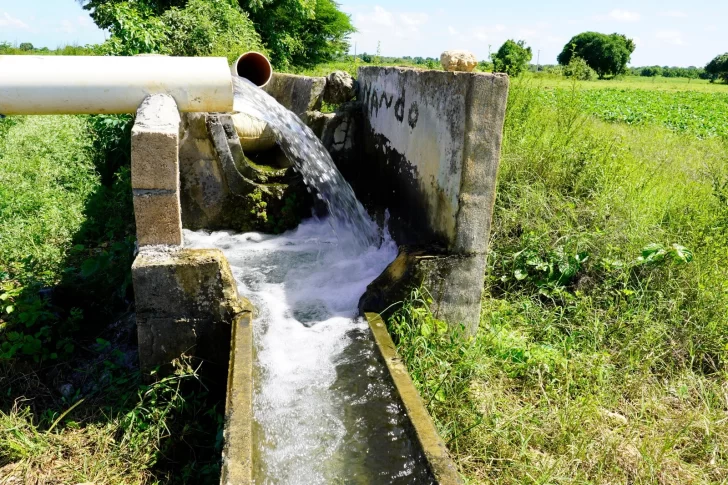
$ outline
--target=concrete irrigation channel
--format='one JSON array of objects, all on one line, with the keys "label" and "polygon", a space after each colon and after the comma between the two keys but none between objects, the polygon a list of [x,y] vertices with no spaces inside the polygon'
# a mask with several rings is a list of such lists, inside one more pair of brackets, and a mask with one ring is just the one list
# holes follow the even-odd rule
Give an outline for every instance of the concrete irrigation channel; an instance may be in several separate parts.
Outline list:
[{"label": "concrete irrigation channel", "polygon": [[[319,387],[330,399],[330,412],[340,417],[333,428],[339,448],[355,445],[356,451],[327,451],[339,468],[333,482],[325,470],[310,483],[332,482],[361,483],[462,483],[379,314],[422,284],[432,292],[432,311],[442,320],[463,324],[468,333],[477,330],[509,81],[505,75],[376,67],[360,68],[356,82],[344,73],[318,78],[263,72],[268,64],[255,55],[242,58],[232,71],[254,77],[277,102],[297,115],[315,134],[359,201],[385,225],[381,247],[364,248],[359,259],[337,253],[332,266],[349,265],[341,273],[376,272],[340,282],[355,289],[345,294],[349,305],[338,309],[302,307],[290,288],[280,256],[298,243],[306,271],[316,263],[310,240],[328,249],[349,237],[339,227],[331,240],[319,219],[299,224],[301,217],[327,208],[308,196],[299,165],[292,168],[281,146],[285,144],[276,128],[228,114],[233,108],[230,68],[223,59],[133,58],[74,58],[73,66],[45,58],[14,65],[13,75],[2,67],[16,61],[0,56],[0,112],[23,114],[137,112],[132,135],[132,184],[139,250],[132,271],[136,300],[140,364],[143,371],[166,366],[184,353],[204,361],[203,373],[228,374],[222,484],[281,483],[262,475],[266,446],[271,448],[258,405],[287,374],[272,372],[265,340],[275,326],[259,290],[268,274],[278,274],[281,300],[290,300],[285,321],[303,323],[288,333],[308,331],[311,339],[328,327],[342,336],[318,343],[337,355],[349,352],[340,342],[354,342],[360,359],[329,365],[335,356],[306,354],[301,357],[324,361],[335,385],[322,380]],[[368,433],[403,432],[397,436],[409,467],[398,479],[375,479],[377,462],[386,456],[386,436],[347,437],[347,421],[368,423],[371,416],[356,417],[352,403],[336,396],[337,392],[365,393],[360,378],[381,389],[378,403],[391,411],[397,426],[373,424]],[[254,265],[246,252],[268,247],[260,278],[247,277]],[[268,127],[278,135],[278,145],[251,140],[245,129],[266,137]],[[104,72],[119,72],[116,80],[99,75],[98,63],[104,63]],[[339,105],[335,113],[320,113],[323,102]],[[299,278],[305,288],[317,285],[305,274]],[[357,361],[373,364],[365,377]],[[54,70],[53,82],[43,85],[48,69]],[[262,234],[296,228],[279,237]],[[347,321],[346,333],[332,322]],[[317,319],[328,323],[311,325]]]}]

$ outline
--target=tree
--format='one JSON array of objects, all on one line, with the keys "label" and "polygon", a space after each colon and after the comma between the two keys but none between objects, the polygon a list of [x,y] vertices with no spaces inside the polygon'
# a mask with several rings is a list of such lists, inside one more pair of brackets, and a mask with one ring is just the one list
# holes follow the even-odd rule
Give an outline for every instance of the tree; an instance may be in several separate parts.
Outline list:
[{"label": "tree", "polygon": [[649,66],[641,69],[640,74],[643,77],[657,77],[663,75],[663,68],[659,66]]},{"label": "tree", "polygon": [[706,65],[705,70],[706,74],[710,76],[711,81],[721,79],[728,83],[728,53],[716,56],[716,57]]},{"label": "tree", "polygon": [[299,66],[309,66],[332,60],[349,50],[348,36],[355,31],[349,16],[339,10],[339,5],[332,0],[239,0],[242,9],[248,12],[270,53],[272,62],[278,67]]},{"label": "tree", "polygon": [[[355,31],[349,16],[338,9],[339,5],[333,0],[210,0],[209,4],[221,2],[232,7],[239,8],[250,17],[268,52],[274,65],[279,68],[298,66],[308,66],[332,60],[347,52],[349,47],[348,36]],[[144,12],[143,18],[148,20],[152,17],[160,18],[172,9],[186,10],[192,0],[77,0],[90,14],[98,26],[104,29],[111,29],[114,20],[105,14],[105,7],[125,5],[139,12]]]},{"label": "tree", "polygon": [[248,16],[232,0],[189,0],[184,8],[173,6],[159,16],[155,7],[143,2],[108,2],[97,5],[93,13],[96,22],[109,30],[111,36],[101,47],[102,53],[114,55],[134,55],[142,53],[156,53],[180,56],[222,56],[231,61],[244,52],[250,50],[264,51],[261,40]]},{"label": "tree", "polygon": [[569,64],[574,55],[585,60],[590,67],[595,70],[600,79],[608,75],[618,75],[626,72],[626,67],[636,46],[632,40],[621,34],[614,33],[610,35],[594,32],[586,32],[576,35],[565,45],[563,50],[557,58],[560,65],[565,66]]},{"label": "tree", "polygon": [[531,48],[526,46],[524,40],[514,41],[509,39],[504,43],[496,53],[491,56],[494,66],[495,72],[504,72],[511,76],[517,76],[528,68],[528,64],[532,58],[532,52]]},{"label": "tree", "polygon": [[32,43],[22,43],[19,45],[19,49],[23,51],[30,51],[34,50],[34,47]]}]

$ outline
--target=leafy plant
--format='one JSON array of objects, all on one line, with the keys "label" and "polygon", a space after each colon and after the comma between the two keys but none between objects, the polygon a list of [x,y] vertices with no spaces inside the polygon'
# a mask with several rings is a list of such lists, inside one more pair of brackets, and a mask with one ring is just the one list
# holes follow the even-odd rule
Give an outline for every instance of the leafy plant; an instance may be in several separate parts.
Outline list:
[{"label": "leafy plant", "polygon": [[493,66],[496,72],[504,72],[511,76],[517,76],[525,71],[533,56],[531,48],[526,46],[524,40],[514,41],[509,39],[502,45],[496,53],[492,55]]},{"label": "leafy plant", "polygon": [[608,75],[618,75],[626,72],[626,67],[636,47],[635,43],[624,35],[615,33],[610,35],[594,32],[584,32],[573,37],[564,47],[557,59],[560,65],[567,66],[571,61],[572,57],[582,58],[598,75],[600,79]]}]

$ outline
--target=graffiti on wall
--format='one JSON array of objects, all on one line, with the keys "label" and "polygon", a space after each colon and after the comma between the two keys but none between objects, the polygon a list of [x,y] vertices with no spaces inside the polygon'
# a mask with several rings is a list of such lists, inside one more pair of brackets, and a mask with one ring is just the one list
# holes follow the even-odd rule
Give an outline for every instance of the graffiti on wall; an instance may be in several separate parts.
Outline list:
[{"label": "graffiti on wall", "polygon": [[406,103],[406,92],[404,88],[395,102],[393,93],[389,95],[385,92],[378,93],[371,83],[367,82],[362,88],[364,110],[368,113],[370,117],[378,117],[380,110],[389,110],[394,103],[394,117],[400,123],[407,122],[411,129],[416,128],[419,118],[419,107],[417,102],[412,102],[407,110],[405,109]]}]

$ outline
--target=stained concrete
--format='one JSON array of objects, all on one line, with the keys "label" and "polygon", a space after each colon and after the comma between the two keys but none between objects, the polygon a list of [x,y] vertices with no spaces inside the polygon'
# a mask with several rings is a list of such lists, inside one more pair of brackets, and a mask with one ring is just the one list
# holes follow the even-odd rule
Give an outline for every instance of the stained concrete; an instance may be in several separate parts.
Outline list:
[{"label": "stained concrete", "polygon": [[230,356],[225,417],[223,459],[221,477],[221,485],[245,485],[253,483],[253,405],[253,341],[252,312],[246,311],[238,316],[233,324],[232,346]]},{"label": "stained concrete", "polygon": [[420,445],[435,482],[441,485],[459,485],[463,483],[452,460],[449,455],[445,444],[439,435],[433,421],[426,409],[422,400],[409,375],[406,366],[397,353],[396,348],[380,315],[373,313],[366,313],[366,317],[373,336],[381,355],[385,362],[400,400],[412,426],[411,433],[414,440]]},{"label": "stained concrete", "polygon": [[360,136],[364,154],[358,176],[353,179],[357,194],[369,204],[391,210],[392,232],[397,241],[422,254],[432,256],[429,260],[405,258],[408,263],[417,266],[404,271],[409,277],[403,280],[387,281],[387,272],[371,284],[359,307],[366,311],[380,311],[405,296],[404,290],[424,284],[433,295],[433,311],[453,325],[463,324],[471,334],[476,331],[479,321],[485,264],[496,192],[496,183],[508,91],[508,76],[498,74],[433,71],[388,67],[364,67],[359,69],[360,100],[363,114]]},{"label": "stained concrete", "polygon": [[274,98],[282,105],[301,117],[305,112],[320,110],[322,103],[327,80],[325,77],[313,77],[279,73],[274,73],[271,80],[263,89]]},{"label": "stained concrete", "polygon": [[228,263],[221,250],[198,250],[153,246],[140,251],[132,266],[132,276],[136,303],[140,366],[143,373],[147,374],[156,367],[165,366],[183,354],[201,359],[226,369],[230,345],[231,324],[237,315],[250,310],[247,302],[238,296],[237,287]]},{"label": "stained concrete", "polygon": [[183,244],[179,188],[179,161],[178,154],[180,117],[174,100],[170,95],[159,94],[147,97],[139,107],[132,131],[131,148],[131,177],[138,244],[142,246],[163,244],[170,245],[179,245]]},{"label": "stained concrete", "polygon": [[245,154],[231,115],[208,113],[189,113],[182,116],[182,140],[180,146],[181,214],[183,227],[193,230],[220,230],[278,232],[294,228],[309,211],[311,201],[300,176],[289,165],[279,147],[253,154]]}]

